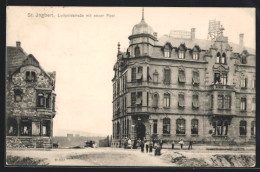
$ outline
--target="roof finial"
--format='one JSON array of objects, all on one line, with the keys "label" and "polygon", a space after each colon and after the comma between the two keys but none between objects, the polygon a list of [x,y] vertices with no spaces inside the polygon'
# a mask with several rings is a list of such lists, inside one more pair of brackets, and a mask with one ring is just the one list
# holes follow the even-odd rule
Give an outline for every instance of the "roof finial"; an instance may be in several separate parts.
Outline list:
[{"label": "roof finial", "polygon": [[142,7],[142,20],[144,20],[144,7]]},{"label": "roof finial", "polygon": [[118,42],[118,53],[120,50],[120,42]]}]

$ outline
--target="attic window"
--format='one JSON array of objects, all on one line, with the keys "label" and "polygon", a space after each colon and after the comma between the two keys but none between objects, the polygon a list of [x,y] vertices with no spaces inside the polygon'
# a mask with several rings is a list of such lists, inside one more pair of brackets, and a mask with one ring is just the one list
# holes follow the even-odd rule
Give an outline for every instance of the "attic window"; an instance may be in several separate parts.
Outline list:
[{"label": "attic window", "polygon": [[170,45],[167,44],[164,48],[164,57],[169,58],[170,58],[171,54],[171,49]]},{"label": "attic window", "polygon": [[194,60],[198,60],[199,58],[199,51],[197,47],[196,46],[193,50],[192,55],[192,59]]},{"label": "attic window", "polygon": [[36,80],[36,73],[33,71],[26,71],[26,81],[29,82],[35,82]]},{"label": "attic window", "polygon": [[180,59],[184,59],[185,57],[185,50],[183,46],[180,46],[179,50],[178,51],[178,58]]}]

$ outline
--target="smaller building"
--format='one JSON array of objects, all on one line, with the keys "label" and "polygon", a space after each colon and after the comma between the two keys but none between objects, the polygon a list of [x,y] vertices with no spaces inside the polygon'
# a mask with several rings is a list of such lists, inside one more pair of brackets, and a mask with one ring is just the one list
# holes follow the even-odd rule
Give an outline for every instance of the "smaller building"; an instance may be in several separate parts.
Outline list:
[{"label": "smaller building", "polygon": [[31,54],[28,55],[22,48],[20,42],[16,42],[16,47],[8,46],[7,51],[6,92],[6,136],[7,144],[15,140],[26,147],[47,148],[52,147],[53,125],[53,119],[56,115],[55,106],[55,100],[56,96],[55,91],[55,82],[56,72],[46,72],[41,66],[37,59]]}]

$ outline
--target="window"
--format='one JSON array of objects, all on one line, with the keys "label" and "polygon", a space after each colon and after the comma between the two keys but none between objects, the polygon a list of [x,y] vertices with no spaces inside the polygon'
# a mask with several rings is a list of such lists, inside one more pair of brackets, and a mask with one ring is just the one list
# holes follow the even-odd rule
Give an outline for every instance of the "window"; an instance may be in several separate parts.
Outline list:
[{"label": "window", "polygon": [[136,94],[137,93],[133,92],[131,94],[131,106],[134,107],[136,106]]},{"label": "window", "polygon": [[221,62],[222,64],[226,64],[226,55],[227,54],[223,53],[221,58]]},{"label": "window", "polygon": [[141,107],[142,105],[142,92],[138,92],[137,94],[136,105]]},{"label": "window", "polygon": [[7,135],[10,136],[17,136],[17,131],[18,133],[17,127],[18,127],[16,119],[10,118],[8,120],[7,127],[8,125],[7,130]]},{"label": "window", "polygon": [[55,96],[53,96],[53,100],[52,104],[53,102],[52,107],[53,111],[55,111]]},{"label": "window", "polygon": [[247,78],[246,77],[241,79],[241,83],[240,84],[242,89],[246,89],[247,87]]},{"label": "window", "polygon": [[157,120],[153,120],[153,134],[157,134],[157,123],[158,121]]},{"label": "window", "polygon": [[192,84],[195,85],[199,85],[199,72],[197,71],[193,71]]},{"label": "window", "polygon": [[247,131],[246,126],[247,128],[247,124],[246,121],[242,120],[241,122],[240,120],[240,128],[239,126],[240,130],[240,134],[241,136],[246,135]]},{"label": "window", "polygon": [[240,109],[242,111],[246,111],[246,102],[247,104],[246,98],[241,98]]},{"label": "window", "polygon": [[40,122],[32,122],[32,135],[37,136],[41,135],[40,134]]},{"label": "window", "polygon": [[226,120],[224,123],[223,130],[223,134],[226,135],[228,134],[228,122]]},{"label": "window", "polygon": [[149,67],[147,67],[147,82],[151,82],[149,81],[152,80],[151,75],[150,77]]},{"label": "window", "polygon": [[224,96],[222,95],[218,95],[218,109],[224,109]]},{"label": "window", "polygon": [[118,140],[120,133],[120,123],[118,121],[116,126],[117,128],[116,133],[116,137]]},{"label": "window", "polygon": [[227,73],[215,73],[214,76],[214,84],[218,84],[227,85]]},{"label": "window", "polygon": [[220,60],[221,56],[219,52],[218,51],[216,59],[216,63],[220,63]]},{"label": "window", "polygon": [[183,70],[179,70],[179,74],[178,79],[179,83],[185,83],[186,78],[185,75],[185,71]]},{"label": "window", "polygon": [[169,69],[164,69],[164,83],[166,84],[170,84],[171,80],[171,70]]},{"label": "window", "polygon": [[164,52],[164,57],[169,58],[170,56],[170,50],[169,49],[165,49]]},{"label": "window", "polygon": [[158,94],[156,92],[153,96],[153,106],[154,108],[158,108]]},{"label": "window", "polygon": [[50,108],[51,106],[51,94],[49,93],[38,93],[37,96],[37,107],[46,108]]},{"label": "window", "polygon": [[164,96],[164,106],[165,108],[169,108],[170,106],[170,94],[169,93],[165,93]]},{"label": "window", "polygon": [[184,108],[185,106],[184,94],[179,94],[178,97],[179,101],[178,99],[178,107],[180,108]]},{"label": "window", "polygon": [[139,57],[140,55],[140,48],[139,47],[135,47],[135,57]]},{"label": "window", "polygon": [[199,53],[196,48],[192,53],[192,59],[194,60],[198,60],[199,58]]},{"label": "window", "polygon": [[252,121],[251,124],[251,136],[255,136],[256,126],[255,125],[255,121]]},{"label": "window", "polygon": [[224,108],[227,109],[231,109],[231,96],[227,95],[225,97],[224,104],[225,102]]},{"label": "window", "polygon": [[153,74],[153,83],[158,83],[158,73],[156,69],[155,72]]},{"label": "window", "polygon": [[254,98],[252,98],[252,111],[255,111],[256,109],[256,99]]},{"label": "window", "polygon": [[256,87],[256,80],[254,78],[252,81],[252,88],[255,89]]},{"label": "window", "polygon": [[138,82],[142,82],[143,72],[143,67],[138,67],[138,71],[136,77],[136,79]]},{"label": "window", "polygon": [[198,120],[196,119],[192,119],[191,122],[191,134],[198,134]]},{"label": "window", "polygon": [[22,100],[22,90],[18,89],[14,89],[14,101],[17,102],[21,102]]},{"label": "window", "polygon": [[225,73],[221,73],[220,78],[220,83],[223,85],[227,85],[227,74]]},{"label": "window", "polygon": [[170,119],[168,118],[164,118],[163,121],[163,134],[170,134]]},{"label": "window", "polygon": [[132,82],[136,82],[136,68],[132,68],[131,71],[131,80]]},{"label": "window", "polygon": [[31,82],[37,81],[36,80],[36,73],[32,71],[26,71],[26,81]]},{"label": "window", "polygon": [[176,134],[185,134],[185,120],[183,119],[177,119],[176,122]]},{"label": "window", "polygon": [[180,59],[184,59],[185,57],[185,50],[183,46],[181,46],[178,51],[178,58]]},{"label": "window", "polygon": [[199,107],[199,100],[198,95],[193,95],[192,104],[193,109],[198,109]]},{"label": "window", "polygon": [[247,55],[244,53],[242,53],[241,58],[241,63],[243,64],[247,64]]}]

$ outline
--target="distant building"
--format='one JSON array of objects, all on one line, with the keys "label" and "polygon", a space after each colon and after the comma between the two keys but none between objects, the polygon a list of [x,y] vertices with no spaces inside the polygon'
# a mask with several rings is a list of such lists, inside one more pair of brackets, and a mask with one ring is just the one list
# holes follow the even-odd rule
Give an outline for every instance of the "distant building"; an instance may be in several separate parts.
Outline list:
[{"label": "distant building", "polygon": [[195,28],[192,28],[190,33],[183,31],[171,31],[170,35],[165,35],[157,39],[157,34],[145,21],[143,17],[140,23],[136,24],[132,30],[132,34],[127,38],[131,41],[126,52],[120,52],[120,43],[118,47],[117,61],[114,66],[113,89],[113,135],[112,146],[117,146],[122,145],[125,138],[136,139],[149,139],[178,140],[182,139],[187,140],[191,138],[195,141],[203,142],[207,142],[211,141],[218,142],[232,141],[237,142],[255,142],[255,118],[256,82],[255,62],[256,58],[254,49],[244,47],[243,40],[243,34],[239,35],[240,40],[239,44],[235,44],[228,41],[228,37],[224,36],[224,28],[220,27],[220,31],[215,40],[209,40],[197,39],[195,35]]},{"label": "distant building", "polygon": [[7,58],[6,91],[6,133],[7,141],[13,138],[18,138],[26,147],[52,147],[53,125],[53,119],[56,115],[55,106],[55,80],[56,72],[46,72],[40,65],[36,58],[31,54],[27,55],[22,48],[20,42],[16,42],[16,47],[7,46]]}]

